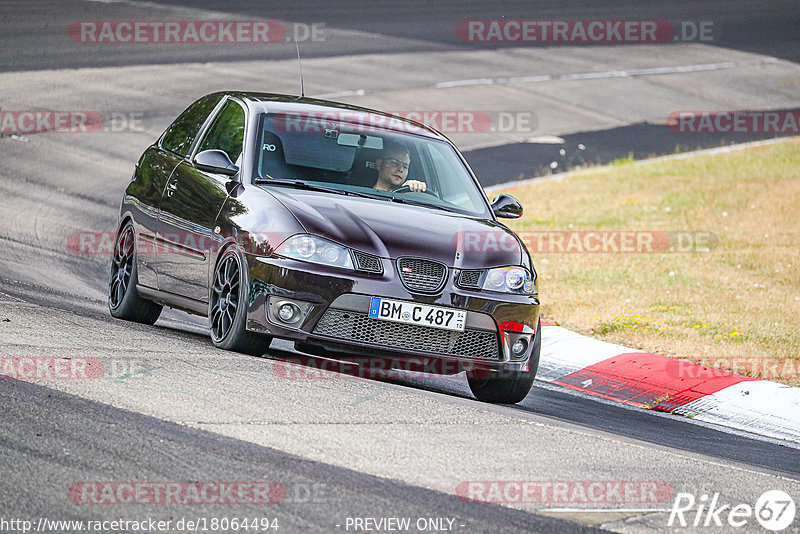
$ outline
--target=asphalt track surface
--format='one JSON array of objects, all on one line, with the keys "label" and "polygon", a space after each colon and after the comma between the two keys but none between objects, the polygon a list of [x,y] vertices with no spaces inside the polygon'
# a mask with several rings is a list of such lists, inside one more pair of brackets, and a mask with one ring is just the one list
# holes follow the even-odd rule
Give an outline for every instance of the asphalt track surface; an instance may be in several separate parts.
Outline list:
[{"label": "asphalt track surface", "polygon": [[[382,109],[438,109],[456,98],[491,111],[536,109],[539,125],[535,132],[514,132],[496,143],[491,135],[452,134],[487,184],[536,174],[559,156],[550,144],[521,141],[546,134],[561,137],[568,152],[559,169],[578,163],[675,151],[673,146],[712,146],[732,139],[665,138],[659,118],[674,110],[712,103],[719,109],[755,107],[789,109],[798,107],[798,10],[795,2],[777,2],[764,6],[741,2],[620,2],[613,6],[530,3],[359,3],[345,8],[289,3],[240,2],[228,4],[184,2],[0,2],[0,109],[81,109],[135,113],[142,128],[97,135],[34,135],[0,138],[0,338],[5,356],[57,356],[97,358],[107,369],[101,380],[24,382],[0,379],[0,515],[4,518],[97,519],[268,514],[279,518],[282,532],[342,532],[347,517],[453,517],[460,532],[562,532],[598,527],[627,532],[664,532],[671,502],[596,505],[589,511],[583,503],[464,503],[454,496],[459,483],[469,480],[594,481],[660,481],[695,495],[719,493],[726,503],[754,502],[767,489],[781,489],[800,498],[800,451],[786,445],[606,403],[538,383],[523,404],[495,407],[473,401],[463,379],[354,380],[286,380],[281,359],[293,356],[290,345],[277,342],[263,358],[253,358],[214,350],[199,318],[167,310],[154,328],[113,321],[105,310],[106,255],[69,253],[67,236],[82,231],[114,231],[118,202],[136,157],[193,97],[225,86],[269,90],[293,93],[297,86],[293,47],[81,46],[64,38],[66,24],[75,20],[185,20],[247,17],[326,24],[330,41],[303,44],[307,94],[365,92],[341,98]],[[663,45],[656,59],[650,47],[520,47],[464,45],[453,36],[454,20],[503,17],[715,20],[724,31],[713,44]],[[203,505],[90,505],[71,502],[67,489],[81,481],[276,481],[299,494],[271,507]],[[597,69],[721,63],[736,64],[707,73],[621,78],[595,82],[437,89],[436,83],[540,69],[554,76]],[[305,499],[309,487],[320,488],[324,496]],[[579,142],[588,150],[572,157]],[[760,531],[754,520],[743,531]]]},{"label": "asphalt track surface", "polygon": [[[374,34],[380,38],[319,43],[306,42],[303,52],[308,58],[393,52],[441,51],[465,46],[453,29],[462,20],[533,19],[600,19],[688,21],[713,21],[716,29],[714,45],[799,61],[800,54],[797,49],[800,15],[796,2],[789,0],[758,2],[743,0],[718,0],[711,2],[679,1],[675,2],[624,0],[616,2],[560,2],[557,6],[545,1],[515,1],[449,0],[438,2],[415,0],[400,3],[387,0],[358,0],[351,2],[272,1],[248,0],[229,2],[206,0],[164,0],[157,2],[125,2],[110,6],[98,6],[70,0],[62,2],[12,0],[3,2],[1,46],[4,51],[0,70],[34,70],[54,68],[53,59],[62,68],[205,61],[217,56],[230,60],[290,59],[294,57],[294,47],[237,46],[235,51],[219,45],[212,52],[190,45],[179,47],[164,45],[151,46],[132,57],[125,45],[107,49],[87,49],[64,42],[62,29],[58,24],[44,25],[43,21],[58,20],[61,15],[68,20],[140,20],[141,5],[178,7],[226,13],[261,20],[280,20],[307,24],[322,23],[327,27]],[[471,43],[472,49],[511,46],[507,43]],[[176,20],[188,11],[173,11],[165,19]],[[110,11],[115,15],[114,19],[96,16]]]},{"label": "asphalt track surface", "polygon": [[[99,480],[255,481],[276,482],[284,487],[271,503],[230,506],[221,504],[192,506],[186,515],[192,518],[213,517],[279,518],[279,531],[298,532],[329,532],[345,521],[334,510],[346,510],[348,515],[356,517],[373,517],[376,509],[390,509],[399,517],[425,517],[458,518],[458,529],[473,532],[516,532],[532,530],[544,532],[590,532],[594,530],[554,518],[531,518],[530,514],[489,504],[464,502],[448,494],[411,487],[397,482],[307,460],[285,453],[96,403],[28,383],[17,383],[0,391],[5,420],[15,424],[2,427],[4,485],[27,490],[4,495],[3,516],[28,517],[40,516],[63,520],[82,519],[82,514],[76,513],[73,501],[65,500],[62,489],[89,472]],[[119,511],[112,509],[91,515],[98,520],[113,520],[119,518]],[[136,512],[142,516],[163,517],[155,503]],[[30,487],[30,479],[50,481],[49,487]],[[22,446],[18,441],[20,434],[37,437]]]}]

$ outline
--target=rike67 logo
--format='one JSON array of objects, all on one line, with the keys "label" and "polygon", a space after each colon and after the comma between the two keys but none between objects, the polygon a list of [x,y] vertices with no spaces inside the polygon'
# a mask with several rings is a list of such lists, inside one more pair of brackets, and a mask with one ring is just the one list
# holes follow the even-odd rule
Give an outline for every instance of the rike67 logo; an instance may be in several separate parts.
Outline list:
[{"label": "rike67 logo", "polygon": [[757,499],[755,506],[745,503],[736,504],[726,503],[721,499],[719,493],[715,493],[711,496],[704,494],[697,498],[693,494],[681,492],[677,494],[667,523],[667,527],[715,527],[738,528],[750,526],[753,518],[765,529],[776,532],[786,529],[795,520],[796,508],[794,500],[786,492],[779,490],[771,490],[764,493]]}]

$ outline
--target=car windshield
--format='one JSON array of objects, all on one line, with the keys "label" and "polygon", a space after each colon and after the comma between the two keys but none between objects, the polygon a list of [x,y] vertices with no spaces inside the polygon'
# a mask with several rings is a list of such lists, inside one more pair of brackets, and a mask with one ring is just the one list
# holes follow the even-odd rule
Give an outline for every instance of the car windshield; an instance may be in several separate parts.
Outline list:
[{"label": "car windshield", "polygon": [[256,155],[254,176],[259,183],[268,183],[272,180],[283,186],[295,181],[302,187],[317,186],[368,196],[377,200],[389,200],[486,218],[490,213],[484,197],[454,148],[448,143],[418,135],[379,128],[365,121],[355,122],[338,118],[293,114],[263,114],[260,120],[258,150]]}]

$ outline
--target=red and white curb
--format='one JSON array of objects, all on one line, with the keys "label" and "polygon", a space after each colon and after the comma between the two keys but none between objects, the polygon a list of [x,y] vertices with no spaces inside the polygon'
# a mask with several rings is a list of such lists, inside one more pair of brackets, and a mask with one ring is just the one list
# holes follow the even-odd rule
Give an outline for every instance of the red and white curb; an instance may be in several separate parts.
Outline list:
[{"label": "red and white curb", "polygon": [[541,353],[537,379],[610,400],[647,409],[682,415],[701,421],[749,432],[776,439],[800,443],[800,389],[773,382],[740,375],[633,349],[584,336],[561,327],[543,323]]}]

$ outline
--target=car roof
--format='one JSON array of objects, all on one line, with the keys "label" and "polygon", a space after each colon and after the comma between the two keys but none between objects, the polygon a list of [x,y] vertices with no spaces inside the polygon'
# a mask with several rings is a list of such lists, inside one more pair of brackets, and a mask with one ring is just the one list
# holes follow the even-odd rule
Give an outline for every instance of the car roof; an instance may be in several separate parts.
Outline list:
[{"label": "car roof", "polygon": [[[263,113],[306,113],[317,114],[349,112],[348,115],[365,113],[365,118],[357,120],[365,124],[377,124],[381,128],[392,131],[411,132],[431,138],[449,141],[446,137],[436,130],[424,124],[389,113],[344,103],[327,100],[272,93],[233,91],[226,91],[217,93],[236,98],[244,102],[253,111]],[[368,121],[366,116],[378,117],[383,120],[373,121]]]}]

